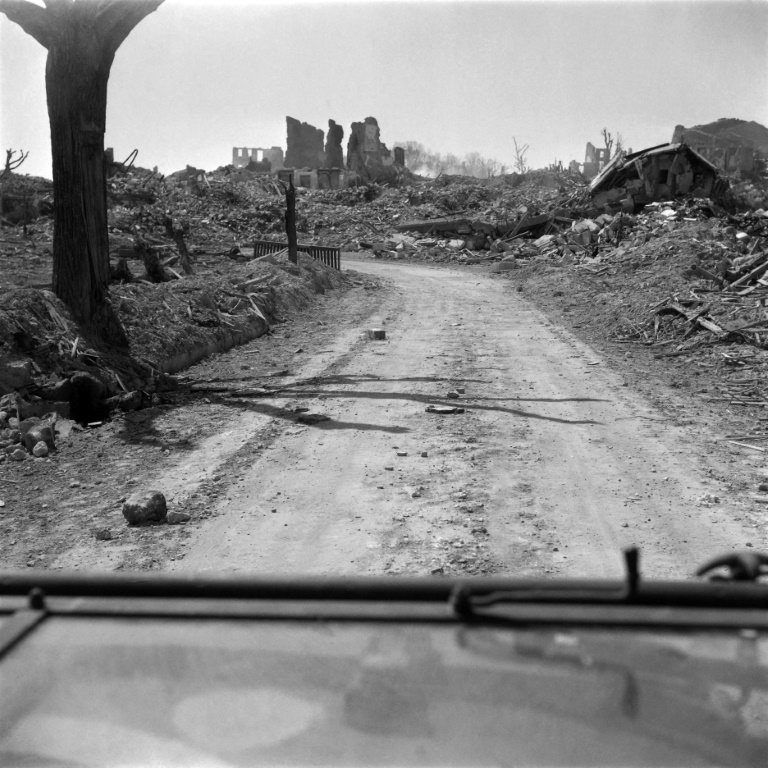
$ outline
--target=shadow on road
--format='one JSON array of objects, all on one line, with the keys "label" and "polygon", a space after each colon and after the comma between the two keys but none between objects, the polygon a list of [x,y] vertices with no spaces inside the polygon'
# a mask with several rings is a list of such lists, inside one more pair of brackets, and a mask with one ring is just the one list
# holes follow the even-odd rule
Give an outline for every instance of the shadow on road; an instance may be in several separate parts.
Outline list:
[{"label": "shadow on road", "polygon": [[[514,408],[495,405],[486,405],[470,399],[453,399],[416,394],[366,391],[343,391],[303,388],[301,381],[275,391],[250,395],[244,393],[238,398],[279,396],[283,397],[318,397],[344,399],[363,398],[377,400],[403,400],[428,405],[441,405],[493,412],[504,413],[518,417],[543,420],[565,424],[576,425],[585,424],[602,425],[603,422],[590,419],[578,420],[560,418]],[[536,399],[532,398],[509,398],[504,401],[513,402],[527,401],[534,402],[609,402],[609,401],[593,398]],[[317,384],[319,380],[315,379],[310,383]],[[476,398],[489,401],[491,398]]]},{"label": "shadow on road", "polygon": [[[334,430],[347,429],[363,431],[379,431],[394,434],[401,434],[410,432],[410,428],[398,426],[392,426],[362,422],[351,422],[334,420],[324,421],[313,424],[304,424],[298,420],[304,414],[292,410],[269,405],[264,402],[245,402],[250,396],[242,395],[237,398],[214,398],[217,404],[257,413],[274,418],[293,422],[305,426],[328,430]],[[321,408],[313,408],[311,412],[319,412]],[[282,390],[279,395],[285,395]],[[305,396],[302,392],[300,396]]]}]

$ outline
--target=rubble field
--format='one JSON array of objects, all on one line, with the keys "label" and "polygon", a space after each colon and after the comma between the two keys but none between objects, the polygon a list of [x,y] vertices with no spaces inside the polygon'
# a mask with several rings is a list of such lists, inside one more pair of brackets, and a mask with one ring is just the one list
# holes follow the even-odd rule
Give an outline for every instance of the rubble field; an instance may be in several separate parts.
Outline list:
[{"label": "rubble field", "polygon": [[[0,498],[4,505],[34,510],[35,524],[17,518],[4,534],[1,556],[7,564],[49,567],[49,552],[34,542],[48,525],[57,526],[50,553],[68,549],[51,488],[66,482],[71,525],[88,531],[117,502],[157,451],[163,456],[216,434],[216,405],[206,408],[197,429],[156,428],[181,406],[192,409],[216,396],[214,372],[204,382],[174,375],[205,355],[268,333],[278,341],[270,358],[250,357],[243,363],[244,381],[288,371],[297,354],[314,353],[332,335],[336,297],[349,294],[355,300],[338,304],[348,323],[363,319],[383,286],[380,278],[347,269],[344,253],[383,262],[412,262],[492,274],[509,283],[552,318],[613,360],[631,385],[677,423],[716,421],[732,459],[748,466],[747,474],[722,469],[719,479],[768,503],[768,475],[761,477],[762,453],[768,451],[768,390],[765,386],[768,342],[768,224],[766,184],[757,179],[735,180],[729,210],[712,201],[687,198],[654,202],[637,211],[595,209],[580,175],[544,170],[483,180],[451,176],[423,179],[404,172],[395,182],[332,190],[296,190],[299,244],[340,248],[342,273],[302,254],[297,268],[283,254],[254,258],[253,243],[259,240],[283,241],[283,190],[268,176],[224,168],[203,177],[160,179],[147,170],[129,169],[109,181],[110,252],[114,276],[109,295],[130,340],[129,350],[109,350],[80,335],[68,312],[50,291],[52,228],[48,181],[14,176],[16,206],[0,233],[0,383],[12,391],[0,400]],[[118,567],[154,568],[174,555],[186,535],[180,527],[169,533],[163,556],[131,552]],[[94,387],[103,387],[101,412],[77,412],[79,392],[92,399]],[[183,249],[190,253],[193,274],[183,273]],[[237,361],[229,361],[226,387],[231,388]],[[116,486],[106,494],[99,477],[112,477]],[[204,500],[190,513],[204,514]]]}]

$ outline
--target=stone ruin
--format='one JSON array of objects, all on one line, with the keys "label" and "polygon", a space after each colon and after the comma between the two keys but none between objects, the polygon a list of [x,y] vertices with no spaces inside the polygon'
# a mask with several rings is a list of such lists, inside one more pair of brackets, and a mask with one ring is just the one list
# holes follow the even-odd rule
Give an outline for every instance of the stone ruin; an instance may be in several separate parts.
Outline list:
[{"label": "stone ruin", "polygon": [[394,166],[394,159],[391,152],[380,140],[380,131],[376,118],[367,116],[363,122],[356,122],[352,124],[347,147],[347,167],[352,171],[357,173],[363,180],[383,179],[394,177],[397,172]]},{"label": "stone ruin", "polygon": [[[379,127],[376,118],[368,117],[362,122],[353,122],[347,145],[346,164],[343,149],[344,129],[333,120],[329,120],[327,138],[323,131],[307,123],[303,123],[291,117],[287,117],[287,149],[285,157],[285,169],[311,170],[310,179],[305,184],[300,176],[296,183],[302,186],[320,184],[323,171],[327,172],[332,169],[343,172],[348,170],[364,181],[385,180],[396,176],[399,168],[404,167],[404,154],[402,148],[395,148],[394,154],[381,142]],[[335,189],[339,180],[334,178],[328,183]]]},{"label": "stone ruin", "polygon": [[284,163],[287,168],[319,168],[324,167],[325,153],[323,146],[324,132],[306,123],[302,123],[289,115],[286,119],[287,125],[287,149]]},{"label": "stone ruin", "polygon": [[330,119],[325,148],[325,168],[344,168],[344,155],[342,145],[344,134],[344,128]]}]

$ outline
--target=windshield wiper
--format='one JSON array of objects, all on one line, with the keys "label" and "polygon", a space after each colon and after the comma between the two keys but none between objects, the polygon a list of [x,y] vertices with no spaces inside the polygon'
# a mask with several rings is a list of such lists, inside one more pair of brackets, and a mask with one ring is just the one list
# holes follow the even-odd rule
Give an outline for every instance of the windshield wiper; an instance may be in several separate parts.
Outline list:
[{"label": "windshield wiper", "polygon": [[731,577],[715,574],[706,582],[671,582],[641,581],[639,566],[639,549],[632,547],[623,551],[626,573],[624,582],[582,582],[571,585],[564,581],[541,582],[482,592],[475,590],[470,582],[458,583],[452,591],[449,602],[453,612],[462,617],[487,616],[484,610],[498,605],[529,604],[546,604],[606,606],[741,609],[768,609],[768,591],[765,584],[758,584],[759,577],[768,573],[768,555],[751,551],[730,553],[711,560],[695,572],[698,577],[724,567],[729,569]]}]

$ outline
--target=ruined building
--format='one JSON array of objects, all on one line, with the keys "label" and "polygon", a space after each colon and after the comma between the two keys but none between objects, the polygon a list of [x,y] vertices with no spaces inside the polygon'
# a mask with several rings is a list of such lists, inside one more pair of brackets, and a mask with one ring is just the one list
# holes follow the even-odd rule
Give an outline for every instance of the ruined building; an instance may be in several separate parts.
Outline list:
[{"label": "ruined building", "polygon": [[712,123],[686,128],[682,125],[677,125],[674,130],[672,141],[676,143],[684,141],[720,169],[728,172],[753,170],[758,153],[768,154],[768,129],[757,122],[723,118]]},{"label": "ruined building", "polygon": [[588,142],[586,146],[586,150],[582,173],[587,178],[592,178],[602,171],[609,159],[607,148],[596,148],[592,143]]},{"label": "ruined building", "polygon": [[342,145],[344,134],[344,129],[333,120],[330,119],[325,148],[325,168],[344,168],[344,157]]},{"label": "ruined building", "polygon": [[590,192],[593,204],[599,209],[623,210],[633,211],[652,201],[667,200],[679,194],[716,199],[727,190],[727,181],[719,179],[717,167],[684,143],[672,143],[649,148],[635,153],[616,155],[590,184]]},{"label": "ruined building", "polygon": [[285,166],[289,168],[308,168],[315,169],[325,167],[325,153],[323,144],[324,132],[307,123],[303,123],[289,116],[285,118],[287,123],[287,149],[285,157]]},{"label": "ruined building", "polygon": [[[237,168],[244,168],[250,164],[262,167],[255,170],[274,171],[283,168],[283,151],[281,147],[276,146],[269,148],[234,147],[232,164]],[[269,167],[265,167],[268,162]]]},{"label": "ruined building", "polygon": [[352,124],[347,148],[347,166],[349,170],[358,174],[363,180],[384,179],[396,175],[392,153],[380,140],[380,132],[377,120],[373,117],[366,117],[363,122],[356,122]]},{"label": "ruined building", "polygon": [[368,117],[362,122],[352,124],[347,147],[346,164],[343,149],[344,129],[331,118],[328,122],[327,138],[323,131],[309,124],[286,116],[287,148],[284,159],[280,147],[269,149],[233,148],[233,163],[236,167],[256,171],[272,171],[285,184],[290,177],[296,187],[337,189],[358,181],[384,180],[396,176],[405,166],[404,150],[396,146],[394,154],[380,141],[379,125],[374,117]]}]

